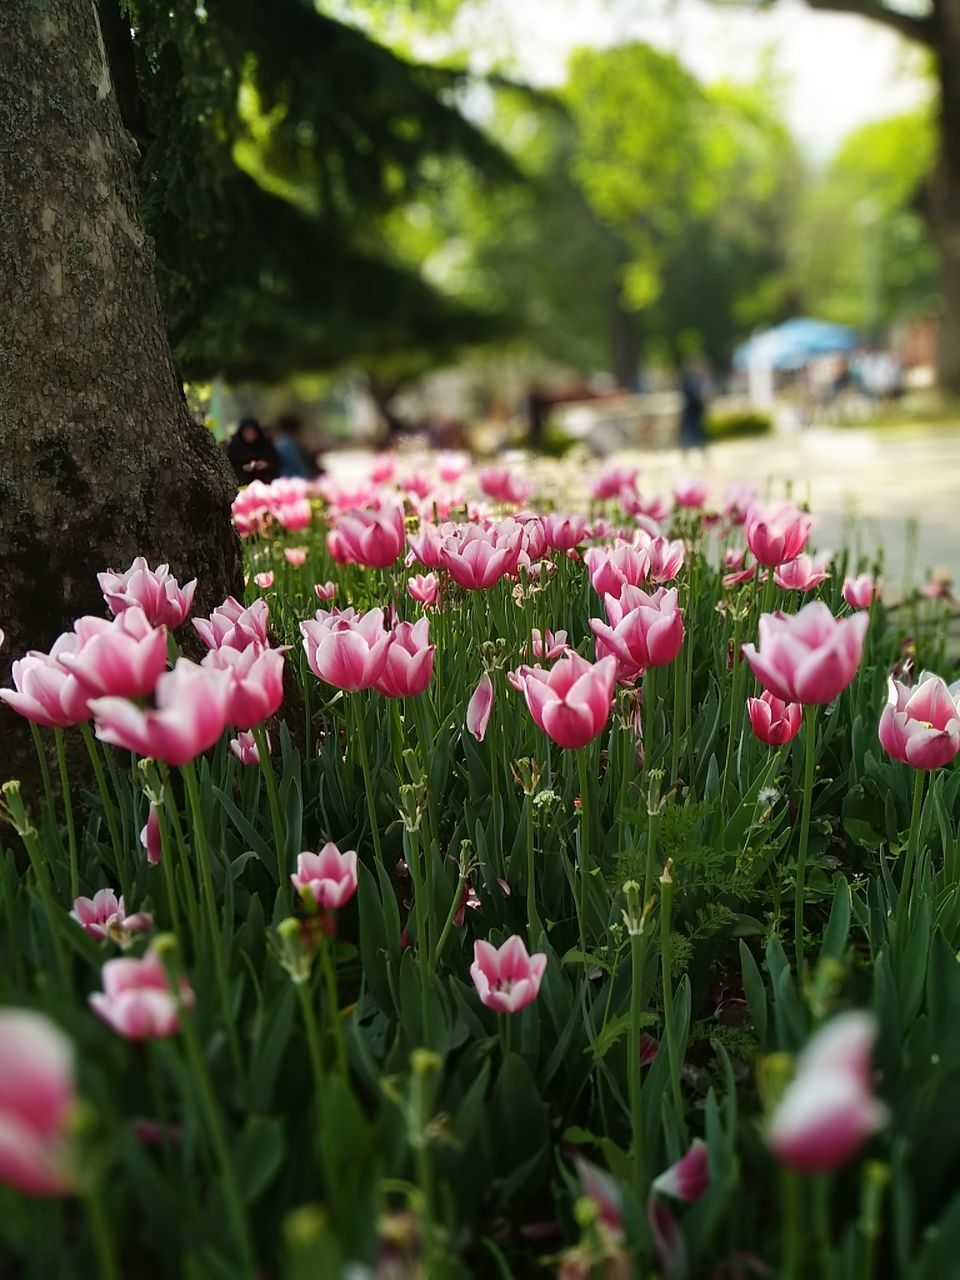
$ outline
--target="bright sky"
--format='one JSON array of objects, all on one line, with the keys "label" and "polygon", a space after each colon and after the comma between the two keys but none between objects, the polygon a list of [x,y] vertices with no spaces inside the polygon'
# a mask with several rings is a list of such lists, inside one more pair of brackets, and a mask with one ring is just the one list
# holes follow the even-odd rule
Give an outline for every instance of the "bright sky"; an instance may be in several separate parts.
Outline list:
[{"label": "bright sky", "polygon": [[782,81],[787,118],[800,143],[812,156],[826,157],[847,133],[864,122],[889,116],[917,105],[926,95],[920,52],[893,32],[855,16],[811,12],[800,0],[782,0],[764,12],[702,0],[678,0],[668,5],[659,0],[484,0],[461,10],[452,33],[455,45],[470,52],[478,70],[486,70],[491,60],[510,59],[523,77],[541,86],[562,83],[570,51],[581,46],[605,47],[638,38],[675,53],[700,79],[754,79],[763,58],[771,54]]}]

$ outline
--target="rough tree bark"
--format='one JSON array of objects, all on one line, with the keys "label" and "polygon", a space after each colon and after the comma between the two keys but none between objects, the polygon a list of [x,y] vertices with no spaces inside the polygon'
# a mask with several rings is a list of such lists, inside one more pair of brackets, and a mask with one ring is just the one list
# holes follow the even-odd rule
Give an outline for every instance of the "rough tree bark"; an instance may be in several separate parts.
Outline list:
[{"label": "rough tree bark", "polygon": [[[125,568],[136,554],[168,563],[181,579],[199,578],[198,607],[203,608],[242,588],[240,548],[229,522],[229,504],[236,486],[210,434],[191,420],[172,361],[154,278],[153,248],[140,220],[136,176],[137,147],[122,127],[94,0],[4,0],[0,32],[0,624],[7,636],[0,654],[0,683],[7,683],[11,660],[28,648],[44,648],[80,614],[105,612],[95,575],[103,567]],[[0,714],[0,782],[24,763],[22,723],[5,709]]]},{"label": "rough tree bark", "polygon": [[939,29],[935,52],[935,59],[940,91],[940,149],[937,167],[931,181],[928,219],[940,254],[944,303],[940,335],[940,379],[944,388],[960,396],[960,0],[940,0],[936,7],[936,18]]}]

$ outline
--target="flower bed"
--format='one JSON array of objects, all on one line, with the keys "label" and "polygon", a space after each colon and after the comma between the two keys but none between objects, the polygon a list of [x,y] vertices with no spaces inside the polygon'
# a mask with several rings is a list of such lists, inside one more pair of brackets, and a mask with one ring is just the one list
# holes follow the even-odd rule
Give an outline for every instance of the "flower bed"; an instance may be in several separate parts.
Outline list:
[{"label": "flower bed", "polygon": [[[669,499],[640,494],[635,472],[612,468],[586,478],[556,463],[531,475],[439,455],[415,471],[382,457],[357,482],[251,484],[234,503],[249,565],[248,598],[191,618],[193,587],[143,563],[101,575],[106,615],[81,620],[47,653],[24,656],[3,699],[34,723],[46,788],[28,803],[15,781],[2,788],[7,847],[0,864],[0,1244],[16,1275],[259,1276],[947,1276],[956,1265],[960,1210],[952,1120],[960,1067],[960,902],[956,824],[960,711],[942,673],[950,587],[941,581],[890,607],[871,567],[808,552],[811,518],[788,505],[761,504],[741,485],[718,506],[700,481],[683,481]],[[66,735],[85,739],[95,794],[70,784]]]}]

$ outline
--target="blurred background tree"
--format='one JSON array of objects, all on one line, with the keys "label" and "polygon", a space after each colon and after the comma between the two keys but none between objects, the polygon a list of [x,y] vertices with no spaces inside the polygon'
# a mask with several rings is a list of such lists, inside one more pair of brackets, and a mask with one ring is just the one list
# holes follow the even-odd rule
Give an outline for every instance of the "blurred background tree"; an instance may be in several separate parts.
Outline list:
[{"label": "blurred background tree", "polygon": [[[156,242],[162,292],[178,366],[187,378],[222,373],[231,378],[276,381],[298,371],[355,361],[429,352],[433,361],[493,332],[495,318],[458,305],[397,259],[379,231],[380,219],[441,181],[443,161],[455,156],[488,179],[512,176],[502,151],[464,117],[458,102],[467,78],[460,73],[407,60],[357,28],[298,0],[213,0],[207,5],[172,5],[162,0],[100,1],[125,122],[141,146],[145,220]],[[438,2],[426,9],[439,20],[450,8]]]}]

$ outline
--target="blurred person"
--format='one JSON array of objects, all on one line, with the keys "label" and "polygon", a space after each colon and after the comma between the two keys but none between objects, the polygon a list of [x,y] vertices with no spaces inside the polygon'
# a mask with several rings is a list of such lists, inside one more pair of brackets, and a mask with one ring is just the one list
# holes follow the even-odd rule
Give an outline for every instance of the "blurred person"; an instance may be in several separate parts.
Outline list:
[{"label": "blurred person", "polygon": [[273,443],[255,417],[244,417],[227,446],[227,456],[233,468],[238,484],[245,485],[256,479],[269,483],[280,475],[280,459]]},{"label": "blurred person", "polygon": [[314,459],[301,442],[303,425],[300,418],[292,414],[285,414],[278,419],[273,430],[273,443],[278,456],[281,476],[311,479],[317,474]]},{"label": "blurred person", "polygon": [[680,391],[683,400],[680,427],[680,444],[683,449],[704,448],[707,442],[704,420],[706,407],[706,381],[703,365],[699,362],[688,362],[683,369],[680,382]]},{"label": "blurred person", "polygon": [[549,404],[548,400],[539,384],[535,382],[529,386],[526,401],[528,428],[528,444],[532,450],[537,451],[541,448]]}]

